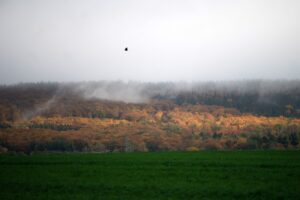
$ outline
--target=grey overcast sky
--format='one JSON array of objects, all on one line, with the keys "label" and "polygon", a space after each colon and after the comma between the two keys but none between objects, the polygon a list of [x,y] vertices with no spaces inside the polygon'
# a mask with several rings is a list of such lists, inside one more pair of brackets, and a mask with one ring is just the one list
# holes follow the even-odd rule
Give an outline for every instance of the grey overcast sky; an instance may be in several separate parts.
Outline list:
[{"label": "grey overcast sky", "polygon": [[[0,0],[0,84],[24,82],[51,81],[127,80],[142,81],[196,81],[219,80],[264,79],[300,79],[300,0],[140,0],[10,0]],[[128,52],[123,51],[125,47],[129,48]]]}]

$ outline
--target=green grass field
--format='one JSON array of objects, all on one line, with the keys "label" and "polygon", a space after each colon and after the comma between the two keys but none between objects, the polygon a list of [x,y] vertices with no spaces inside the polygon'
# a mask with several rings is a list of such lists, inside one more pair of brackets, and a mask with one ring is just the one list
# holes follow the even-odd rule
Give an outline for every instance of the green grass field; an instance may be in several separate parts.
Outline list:
[{"label": "green grass field", "polygon": [[4,155],[0,156],[0,199],[90,199],[300,199],[300,151],[232,151],[228,152],[212,151],[204,151],[202,152],[174,152],[152,153],[121,153],[99,154],[59,154],[23,156],[14,156]]}]

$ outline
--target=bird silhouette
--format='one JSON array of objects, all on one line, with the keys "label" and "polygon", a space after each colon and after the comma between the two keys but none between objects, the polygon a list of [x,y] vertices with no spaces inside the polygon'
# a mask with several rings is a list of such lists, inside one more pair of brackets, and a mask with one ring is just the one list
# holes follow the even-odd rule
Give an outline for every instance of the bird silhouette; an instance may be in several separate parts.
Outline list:
[{"label": "bird silhouette", "polygon": [[123,50],[128,51],[128,47],[124,47],[126,48]]}]

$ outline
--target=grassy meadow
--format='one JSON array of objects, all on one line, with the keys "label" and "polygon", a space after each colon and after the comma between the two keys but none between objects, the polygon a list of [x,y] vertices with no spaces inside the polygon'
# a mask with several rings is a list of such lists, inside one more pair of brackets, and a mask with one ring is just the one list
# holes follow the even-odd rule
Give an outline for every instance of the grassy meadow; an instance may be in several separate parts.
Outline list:
[{"label": "grassy meadow", "polygon": [[300,199],[300,151],[203,151],[201,152],[172,152],[150,153],[115,153],[99,154],[87,153],[43,154],[27,156],[23,155],[0,155],[0,199],[6,200],[11,199],[129,199]]}]

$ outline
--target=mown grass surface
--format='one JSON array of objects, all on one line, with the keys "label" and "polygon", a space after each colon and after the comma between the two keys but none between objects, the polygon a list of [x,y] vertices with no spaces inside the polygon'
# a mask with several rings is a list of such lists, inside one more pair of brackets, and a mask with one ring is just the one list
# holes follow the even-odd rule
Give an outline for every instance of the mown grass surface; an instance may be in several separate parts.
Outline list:
[{"label": "mown grass surface", "polygon": [[24,156],[10,156],[6,155],[0,156],[0,199],[119,199],[300,199],[300,151],[254,151],[206,152],[175,152],[153,153],[122,153],[100,154],[59,154]]}]

